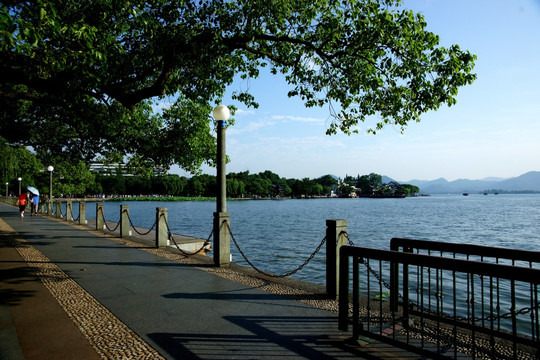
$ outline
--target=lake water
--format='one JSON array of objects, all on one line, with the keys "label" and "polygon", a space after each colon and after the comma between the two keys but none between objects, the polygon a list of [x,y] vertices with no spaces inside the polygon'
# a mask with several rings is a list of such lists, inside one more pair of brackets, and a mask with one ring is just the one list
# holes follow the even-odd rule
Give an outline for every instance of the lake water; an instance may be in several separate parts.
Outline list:
[{"label": "lake water", "polygon": [[[295,269],[307,259],[325,237],[326,219],[347,219],[349,238],[355,245],[389,250],[390,238],[397,237],[463,243],[531,250],[538,250],[540,243],[540,195],[490,195],[472,194],[466,197],[461,195],[443,195],[397,199],[305,199],[228,201],[227,209],[230,213],[231,230],[241,249],[253,264],[262,270],[279,274]],[[215,202],[105,202],[105,217],[107,221],[118,221],[120,204],[129,205],[130,216],[134,225],[149,228],[155,223],[155,207],[168,208],[168,222],[172,232],[207,239],[211,232]],[[293,276],[296,278],[321,284],[325,282],[325,245],[306,267]],[[233,262],[243,265],[247,264],[231,242]],[[92,202],[87,204],[87,218],[95,214]],[[73,206],[74,217],[78,217],[78,206]]]}]

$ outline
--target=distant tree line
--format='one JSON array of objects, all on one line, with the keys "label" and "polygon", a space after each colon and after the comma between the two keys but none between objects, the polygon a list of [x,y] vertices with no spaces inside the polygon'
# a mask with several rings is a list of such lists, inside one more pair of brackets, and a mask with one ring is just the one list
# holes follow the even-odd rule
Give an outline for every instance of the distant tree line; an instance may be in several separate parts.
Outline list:
[{"label": "distant tree line", "polygon": [[341,194],[349,194],[354,192],[359,196],[377,195],[393,194],[409,196],[417,194],[420,190],[417,186],[409,184],[399,184],[395,182],[388,184],[384,184],[381,175],[373,173],[366,175],[359,176],[358,174],[356,178],[346,175],[343,182],[338,189]]},{"label": "distant tree line", "polygon": [[[194,176],[190,178],[173,174],[145,178],[137,176],[124,176],[118,168],[117,174],[105,175],[96,175],[96,182],[99,183],[101,192],[106,194],[127,195],[136,195],[163,194],[175,196],[191,196],[216,197],[216,176],[204,174]],[[287,179],[267,170],[256,174],[251,174],[247,171],[236,173],[232,172],[227,174],[227,196],[236,198],[247,197],[300,197],[323,196],[330,194],[332,188],[337,186],[338,180],[330,175],[326,175],[316,179],[305,178],[301,179]]]},{"label": "distant tree line", "polygon": [[[190,178],[173,174],[156,176],[149,173],[134,175],[127,174],[119,167],[110,173],[94,173],[89,170],[89,166],[82,161],[73,161],[56,158],[47,158],[24,147],[12,147],[0,137],[0,176],[3,185],[8,184],[8,192],[12,195],[17,195],[19,183],[17,179],[21,177],[21,190],[25,191],[26,187],[30,185],[36,187],[42,195],[49,194],[49,174],[45,167],[53,164],[53,197],[68,196],[78,197],[100,195],[156,195],[216,197],[216,177],[212,175],[196,175]],[[348,176],[341,182],[332,175],[325,175],[316,179],[305,178],[299,179],[282,177],[271,171],[267,170],[256,174],[251,174],[247,171],[227,174],[227,196],[232,197],[304,197],[327,196],[333,191],[338,194],[350,192],[353,187],[360,191],[386,188],[382,185],[382,176],[377,174],[362,175],[355,178]],[[409,195],[418,192],[418,188],[411,185],[401,185],[401,189]]]}]

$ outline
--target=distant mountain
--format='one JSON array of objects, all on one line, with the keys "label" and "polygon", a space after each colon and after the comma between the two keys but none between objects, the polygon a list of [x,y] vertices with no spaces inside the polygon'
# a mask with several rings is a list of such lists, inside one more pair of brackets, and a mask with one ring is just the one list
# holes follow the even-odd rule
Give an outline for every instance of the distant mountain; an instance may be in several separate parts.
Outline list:
[{"label": "distant mountain", "polygon": [[498,182],[496,188],[507,191],[528,191],[526,190],[540,191],[540,171],[532,171],[518,177]]},{"label": "distant mountain", "polygon": [[488,178],[481,179],[479,180],[486,181],[494,181],[498,182],[502,181],[507,180],[506,178],[492,177],[486,177]]},{"label": "distant mountain", "polygon": [[430,181],[420,180],[415,180],[400,182],[414,185],[419,187],[421,193],[429,194],[446,193],[459,193],[468,192],[470,193],[481,192],[492,189],[506,191],[533,191],[540,192],[540,171],[532,171],[517,177],[509,179],[492,178],[488,178],[481,180],[473,180],[461,179],[449,182],[443,178]]}]

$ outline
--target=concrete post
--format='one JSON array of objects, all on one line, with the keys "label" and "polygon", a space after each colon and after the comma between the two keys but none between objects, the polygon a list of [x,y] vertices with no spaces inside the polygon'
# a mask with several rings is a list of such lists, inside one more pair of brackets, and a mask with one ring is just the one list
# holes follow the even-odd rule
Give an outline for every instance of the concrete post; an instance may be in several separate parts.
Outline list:
[{"label": "concrete post", "polygon": [[57,201],[55,202],[56,206],[56,218],[61,218],[62,216],[61,206],[61,202],[59,201]]},{"label": "concrete post", "polygon": [[230,213],[226,212],[214,212],[213,231],[213,238],[214,236],[213,248],[214,264],[219,267],[228,267],[231,261],[230,244],[230,233],[229,229],[227,225],[231,226],[230,225]]},{"label": "concrete post", "polygon": [[346,239],[344,234],[347,230],[347,220],[341,219],[326,220],[327,229],[326,232],[326,242],[327,246],[326,251],[327,255],[326,264],[326,290],[328,295],[333,298],[337,297],[339,293],[339,260],[340,247],[347,244]]},{"label": "concrete post", "polygon": [[169,245],[169,240],[167,224],[168,216],[167,212],[167,208],[159,208],[159,206],[156,210],[156,246],[157,248],[161,247],[165,247]]},{"label": "concrete post", "polygon": [[123,237],[127,237],[131,235],[130,229],[129,218],[129,205],[121,205],[120,208],[120,236]]},{"label": "concrete post", "polygon": [[48,199],[47,202],[47,214],[48,216],[52,216],[53,214],[53,204],[52,199]]},{"label": "concrete post", "polygon": [[84,201],[80,201],[79,204],[79,224],[85,225],[86,223],[86,202]]},{"label": "concrete post", "polygon": [[96,203],[96,230],[104,230],[104,204],[102,203]]},{"label": "concrete post", "polygon": [[72,215],[72,201],[67,201],[66,204],[66,221],[71,221],[73,220]]}]

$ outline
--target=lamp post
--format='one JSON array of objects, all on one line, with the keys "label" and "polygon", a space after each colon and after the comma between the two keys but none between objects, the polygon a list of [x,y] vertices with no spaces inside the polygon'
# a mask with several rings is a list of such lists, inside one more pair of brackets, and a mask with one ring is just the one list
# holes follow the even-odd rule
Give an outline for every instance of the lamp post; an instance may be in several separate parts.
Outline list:
[{"label": "lamp post", "polygon": [[8,190],[9,182],[7,182],[5,183],[6,187],[6,199],[8,196]]},{"label": "lamp post", "polygon": [[50,165],[49,165],[47,169],[49,172],[49,195],[48,214],[49,216],[52,215],[52,173],[54,169],[54,167]]},{"label": "lamp post", "polygon": [[225,138],[226,122],[230,115],[229,109],[224,105],[219,105],[213,111],[213,116],[217,122],[217,190],[216,211],[214,214],[214,265],[225,267],[230,264],[230,239],[229,230],[225,223],[229,224],[229,214],[226,210],[226,153]]},{"label": "lamp post", "polygon": [[17,177],[19,178],[17,179],[19,183],[18,191],[18,195],[21,195],[21,183],[22,179],[21,177]]}]

